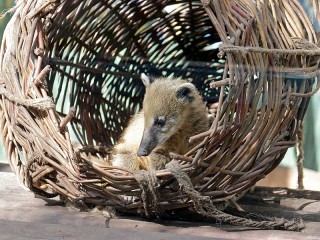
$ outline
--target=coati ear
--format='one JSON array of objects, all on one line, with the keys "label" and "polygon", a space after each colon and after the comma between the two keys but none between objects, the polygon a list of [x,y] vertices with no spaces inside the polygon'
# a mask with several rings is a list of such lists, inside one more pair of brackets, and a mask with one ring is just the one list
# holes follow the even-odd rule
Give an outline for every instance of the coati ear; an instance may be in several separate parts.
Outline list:
[{"label": "coati ear", "polygon": [[195,96],[195,93],[196,89],[194,85],[190,83],[184,83],[180,85],[176,88],[176,96],[178,100],[184,103],[190,103],[194,100]]},{"label": "coati ear", "polygon": [[141,79],[143,83],[145,86],[146,87],[148,86],[155,81],[155,78],[145,75],[147,74],[142,73],[141,75]]}]

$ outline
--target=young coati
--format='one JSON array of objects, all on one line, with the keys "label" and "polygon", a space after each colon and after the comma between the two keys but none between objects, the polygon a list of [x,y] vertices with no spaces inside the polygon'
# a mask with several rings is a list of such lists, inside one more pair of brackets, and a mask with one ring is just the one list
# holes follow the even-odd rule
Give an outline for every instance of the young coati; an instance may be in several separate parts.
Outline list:
[{"label": "young coati", "polygon": [[164,168],[166,163],[170,160],[169,153],[172,152],[180,154],[184,154],[194,147],[198,142],[190,144],[188,139],[192,136],[208,130],[208,120],[204,102],[193,84],[183,80],[171,80],[164,78],[154,79],[142,74],[141,77],[143,82],[146,87],[146,91],[143,103],[143,110],[138,113],[132,118],[120,139],[119,143],[114,146],[111,159],[112,165],[128,169],[133,171],[144,169],[154,169],[156,170]]}]

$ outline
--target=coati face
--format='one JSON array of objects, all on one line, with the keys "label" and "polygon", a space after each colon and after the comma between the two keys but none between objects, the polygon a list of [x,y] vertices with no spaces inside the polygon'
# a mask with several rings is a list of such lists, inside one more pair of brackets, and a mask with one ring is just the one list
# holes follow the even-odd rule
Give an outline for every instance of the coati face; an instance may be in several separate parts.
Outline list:
[{"label": "coati face", "polygon": [[193,84],[179,80],[175,81],[164,79],[153,79],[143,74],[141,77],[146,88],[146,92],[143,103],[144,119],[144,132],[137,155],[140,156],[148,156],[152,150],[166,141],[173,135],[179,132],[188,119],[190,111],[194,102],[195,94],[197,94],[195,86]]}]

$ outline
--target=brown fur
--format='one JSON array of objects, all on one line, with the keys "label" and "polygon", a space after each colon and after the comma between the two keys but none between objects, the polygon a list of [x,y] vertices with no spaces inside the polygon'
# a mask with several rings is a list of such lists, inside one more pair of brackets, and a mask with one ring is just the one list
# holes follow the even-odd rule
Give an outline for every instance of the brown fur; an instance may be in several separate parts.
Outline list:
[{"label": "brown fur", "polygon": [[[162,169],[170,159],[169,154],[171,152],[181,154],[185,153],[195,146],[198,142],[191,144],[189,142],[189,137],[208,130],[208,121],[205,106],[201,97],[193,86],[182,80],[157,79],[153,83],[147,84],[143,105],[143,110],[134,116],[125,130],[119,142],[113,149],[112,160],[113,165],[135,171],[141,169]],[[148,145],[148,140],[153,141],[157,138],[160,142],[147,156],[138,157],[137,154],[142,145]],[[191,91],[187,96],[186,101],[177,97],[177,90],[181,86],[190,86]],[[155,128],[155,119],[159,116],[164,116],[166,120],[166,125],[154,135],[152,135],[153,130],[149,130],[153,128],[159,129],[158,124]],[[147,135],[152,137],[147,139]],[[161,142],[164,138],[164,142]]]}]

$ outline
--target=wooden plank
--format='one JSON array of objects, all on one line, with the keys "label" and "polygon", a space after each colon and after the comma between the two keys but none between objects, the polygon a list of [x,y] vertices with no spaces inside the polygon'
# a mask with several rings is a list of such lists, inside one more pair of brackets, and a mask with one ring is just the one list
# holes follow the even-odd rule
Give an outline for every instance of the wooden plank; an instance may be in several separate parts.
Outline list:
[{"label": "wooden plank", "polygon": [[71,226],[69,225],[40,223],[34,224],[34,223],[15,221],[6,221],[0,220],[0,239],[49,239],[62,240],[68,239],[87,240],[91,239],[134,240],[140,239],[165,240],[163,239],[172,240],[182,239],[187,240],[217,240],[220,238],[212,237],[208,238],[202,237],[197,237],[184,235],[184,236],[171,233],[149,232],[150,231],[125,230],[101,228],[93,226],[83,225],[75,225]]},{"label": "wooden plank", "polygon": [[[63,239],[63,237],[82,239],[92,239],[90,238],[98,239],[108,236],[108,239],[200,239],[295,239],[320,239],[320,231],[319,226],[320,218],[319,213],[320,205],[316,200],[301,198],[290,198],[290,194],[283,194],[279,195],[279,192],[274,192],[269,189],[263,189],[267,193],[262,194],[259,187],[253,192],[242,199],[241,206],[251,212],[260,213],[265,216],[270,216],[285,217],[289,219],[300,216],[307,221],[307,227],[304,232],[296,233],[281,231],[259,230],[222,224],[222,225],[211,222],[199,222],[165,221],[149,222],[138,217],[124,217],[107,221],[108,228],[106,228],[106,218],[96,213],[70,211],[67,207],[64,207],[58,199],[46,202],[42,199],[34,198],[34,194],[20,187],[17,183],[16,178],[12,172],[0,172],[0,192],[1,196],[0,201],[0,239],[28,239],[46,238]],[[260,198],[260,193],[264,198]],[[165,235],[161,234],[166,231]],[[259,195],[255,195],[258,191]]]}]

